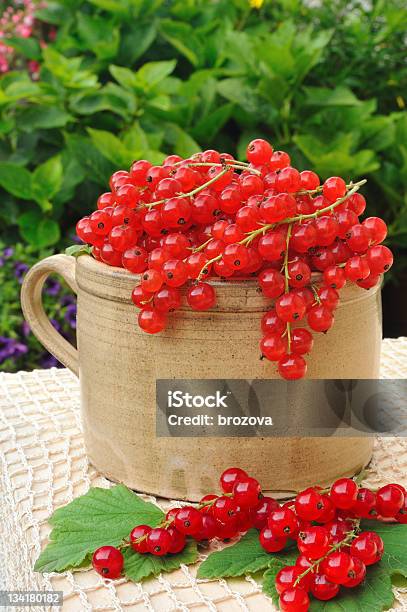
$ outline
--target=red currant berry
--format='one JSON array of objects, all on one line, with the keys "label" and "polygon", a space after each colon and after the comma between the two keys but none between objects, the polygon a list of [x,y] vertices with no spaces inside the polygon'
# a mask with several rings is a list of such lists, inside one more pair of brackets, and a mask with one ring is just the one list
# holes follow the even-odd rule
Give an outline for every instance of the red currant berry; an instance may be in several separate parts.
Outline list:
[{"label": "red currant berry", "polygon": [[299,253],[304,253],[317,244],[317,233],[314,225],[310,223],[304,223],[296,225],[293,229],[292,234],[290,241],[290,246],[294,249]]},{"label": "red currant berry", "polygon": [[160,211],[156,208],[152,208],[154,209],[149,210],[144,214],[144,218],[142,220],[142,225],[144,230],[149,236],[156,237],[162,237],[164,229],[163,226]]},{"label": "red currant berry", "polygon": [[137,525],[131,532],[129,538],[131,547],[138,553],[144,553],[148,552],[147,541],[147,536],[150,532],[152,528],[146,525]]},{"label": "red currant berry", "polygon": [[330,287],[323,286],[318,290],[318,294],[321,304],[327,307],[331,311],[335,310],[338,305],[339,301],[339,296],[338,292],[334,289]]},{"label": "red currant berry", "polygon": [[356,214],[352,211],[345,209],[345,210],[337,212],[336,216],[338,227],[337,233],[339,238],[344,239],[350,230],[354,225],[358,224],[358,218]]},{"label": "red currant berry", "polygon": [[138,285],[133,289],[131,297],[132,300],[135,305],[140,308],[144,307],[146,304],[151,298],[151,294],[146,292],[142,289],[141,285]]},{"label": "red currant berry", "polygon": [[272,530],[268,527],[264,527],[261,531],[259,535],[259,539],[260,543],[264,550],[270,553],[280,551],[284,549],[287,543],[287,537],[279,537],[274,534]]},{"label": "red currant berry", "polygon": [[212,513],[215,519],[223,523],[225,523],[237,515],[238,510],[238,506],[236,502],[233,498],[224,496],[219,496],[215,501],[212,507]]},{"label": "red currant berry", "polygon": [[162,268],[163,272],[163,277],[165,280],[166,284],[172,287],[179,287],[187,282],[188,276],[188,272],[187,268],[185,264],[182,260],[169,260],[164,263]]},{"label": "red currant berry", "polygon": [[286,352],[287,348],[287,344],[285,340],[278,334],[269,334],[261,339],[260,343],[260,347],[261,355],[271,361],[279,361]]},{"label": "red currant berry", "polygon": [[215,258],[222,254],[225,247],[224,241],[212,239],[214,240],[210,240],[205,248],[205,253],[206,257],[210,260]]},{"label": "red currant berry", "polygon": [[351,570],[351,577],[342,585],[348,588],[353,588],[357,586],[363,582],[366,576],[366,566],[358,557],[351,556],[352,561],[353,565],[353,570]]},{"label": "red currant berry", "polygon": [[335,257],[331,249],[332,248],[320,247],[315,250],[312,255],[311,260],[312,266],[316,269],[323,272],[327,268],[335,264]]},{"label": "red currant berry", "polygon": [[114,579],[119,577],[123,568],[124,560],[123,556],[120,550],[112,546],[102,546],[95,551],[92,558],[92,565],[98,574],[105,578]]},{"label": "red currant berry", "polygon": [[226,265],[231,268],[236,270],[245,268],[248,262],[249,258],[248,254],[248,250],[246,246],[241,244],[227,244],[224,250],[223,255],[223,259]]},{"label": "red currant berry", "polygon": [[239,468],[233,467],[225,470],[222,474],[220,478],[220,485],[223,492],[228,493],[232,493],[235,483],[241,480],[245,480],[248,476],[246,472]]},{"label": "red currant berry", "polygon": [[308,612],[310,604],[310,600],[308,595],[305,590],[299,587],[292,587],[287,589],[279,596],[279,605],[280,609],[284,612]]},{"label": "red currant berry", "polygon": [[239,186],[243,199],[246,199],[253,195],[263,193],[264,189],[264,185],[263,181],[259,176],[251,174],[242,174],[239,178]]},{"label": "red currant berry", "polygon": [[297,494],[295,501],[295,509],[298,517],[304,520],[318,520],[319,517],[323,509],[323,503],[321,494],[313,488],[310,487]]},{"label": "red currant berry", "polygon": [[137,238],[137,232],[132,226],[128,225],[122,225],[113,227],[109,234],[109,241],[112,247],[117,251],[123,252],[135,245]]},{"label": "red currant berry", "polygon": [[291,162],[290,156],[286,152],[282,151],[274,151],[271,157],[268,166],[273,170],[279,170],[285,168],[289,166]]},{"label": "red currant berry", "polygon": [[102,209],[113,206],[114,202],[114,196],[111,192],[107,192],[100,195],[97,201],[97,208],[101,210]]},{"label": "red currant berry", "polygon": [[404,504],[395,516],[394,518],[400,523],[403,524],[407,524],[407,495],[405,495]]},{"label": "red currant berry", "polygon": [[229,224],[225,229],[223,236],[223,240],[225,244],[230,244],[235,243],[240,241],[244,239],[244,234],[240,228],[237,224]]},{"label": "red currant berry", "polygon": [[320,566],[320,571],[332,582],[339,585],[344,584],[350,579],[354,578],[353,574],[354,566],[351,556],[346,552],[338,550],[331,553],[323,560]]},{"label": "red currant berry", "polygon": [[162,313],[171,312],[179,308],[181,304],[181,295],[179,289],[167,286],[163,286],[160,290],[155,293],[154,298],[154,308],[158,311]]},{"label": "red currant berry", "polygon": [[306,190],[315,190],[320,184],[320,180],[318,176],[315,172],[311,171],[304,171],[300,173],[301,183],[301,189]]},{"label": "red currant berry", "polygon": [[306,311],[306,305],[303,299],[297,294],[291,292],[281,295],[276,301],[275,306],[278,317],[285,322],[294,322],[302,319]]},{"label": "red currant berry", "polygon": [[185,506],[179,510],[175,516],[175,526],[177,530],[186,535],[193,535],[200,532],[202,528],[202,516],[200,512],[195,508],[191,506]]},{"label": "red currant berry", "polygon": [[259,284],[264,295],[269,298],[276,298],[280,296],[284,291],[285,286],[284,279],[283,275],[279,272],[271,268],[267,268],[260,273],[258,277]]},{"label": "red currant berry", "polygon": [[182,186],[182,191],[186,193],[192,190],[199,185],[201,181],[201,174],[192,168],[180,166],[175,172],[174,177]]},{"label": "red currant berry", "polygon": [[138,323],[141,329],[147,333],[154,334],[158,333],[164,330],[166,326],[166,319],[164,314],[151,307],[143,307],[140,311],[138,318]]},{"label": "red currant berry", "polygon": [[334,218],[330,216],[325,215],[320,217],[315,220],[314,225],[316,229],[317,235],[317,244],[320,246],[329,246],[335,239],[338,233],[338,224]]},{"label": "red currant berry", "polygon": [[354,212],[358,216],[362,215],[365,210],[366,206],[366,201],[362,194],[355,193],[351,196],[350,196],[346,202],[348,209]]},{"label": "red currant berry", "polygon": [[136,246],[132,248],[125,251],[122,256],[122,263],[124,268],[135,274],[141,273],[145,271],[147,266],[147,252],[144,248],[139,246]]},{"label": "red currant berry", "polygon": [[230,168],[225,174],[223,168],[219,166],[212,166],[208,171],[208,175],[209,179],[216,179],[211,185],[211,187],[214,191],[219,192],[223,191],[233,180],[233,172]]},{"label": "red currant berry", "polygon": [[340,518],[337,518],[325,524],[329,534],[330,544],[337,544],[343,540],[346,536],[348,532],[352,530],[352,524]]},{"label": "red currant berry", "polygon": [[404,504],[405,499],[405,495],[401,489],[396,485],[392,484],[388,484],[377,491],[376,498],[376,505],[378,514],[384,517],[393,517],[400,511]]},{"label": "red currant berry", "polygon": [[215,291],[213,287],[207,283],[200,282],[197,284],[192,286],[188,289],[187,296],[187,301],[190,307],[194,310],[204,311],[214,307],[216,300],[216,295]]},{"label": "red currant berry", "polygon": [[330,492],[330,496],[332,501],[337,508],[345,510],[350,509],[354,504],[357,498],[358,490],[358,486],[353,479],[346,478],[340,478],[334,482],[331,488]]},{"label": "red currant berry", "polygon": [[[161,219],[164,226],[172,228],[180,228],[188,223],[192,215],[192,208],[187,198],[177,198],[173,197],[164,202],[161,209]],[[164,179],[168,181],[172,179]]]},{"label": "red currant berry", "polygon": [[283,256],[286,246],[285,238],[281,233],[277,232],[269,232],[260,238],[258,245],[258,250],[260,254],[263,258],[268,261],[274,261],[279,259]]},{"label": "red currant berry", "polygon": [[289,284],[292,287],[301,288],[309,284],[311,277],[311,270],[309,266],[303,260],[299,260],[288,264]]},{"label": "red currant berry", "polygon": [[350,550],[351,555],[358,558],[366,565],[371,565],[377,562],[377,545],[375,541],[369,536],[370,532],[363,532],[353,540],[351,545]]},{"label": "red currant berry", "polygon": [[261,494],[261,486],[256,479],[249,477],[244,478],[240,478],[234,483],[233,490],[233,496],[239,507],[243,509],[257,507]]},{"label": "red currant berry", "polygon": [[387,226],[385,222],[381,218],[375,217],[369,217],[362,222],[362,225],[369,231],[371,239],[371,245],[377,245],[384,241],[387,235]]},{"label": "red currant berry", "polygon": [[380,561],[384,553],[384,543],[382,539],[376,532],[371,531],[369,532],[365,532],[367,533],[369,538],[375,543],[377,548],[377,552],[375,562],[376,562]]},{"label": "red currant berry", "polygon": [[336,266],[330,266],[324,270],[323,274],[324,284],[334,289],[341,289],[346,283],[346,277],[344,269]]},{"label": "red currant berry", "polygon": [[266,164],[269,162],[271,157],[273,153],[273,149],[271,145],[266,141],[262,139],[255,139],[248,144],[246,153],[247,155],[247,159],[249,162],[257,165]]},{"label": "red currant berry", "polygon": [[241,229],[244,232],[251,232],[259,227],[260,217],[259,208],[251,206],[247,205],[249,206],[244,206],[237,211],[235,219],[236,223]]},{"label": "red currant berry", "polygon": [[213,222],[219,214],[220,207],[220,203],[218,199],[212,195],[200,193],[197,197],[193,199],[191,204],[192,210],[191,220],[197,224],[204,224]]},{"label": "red currant berry", "polygon": [[172,542],[171,534],[165,529],[157,527],[153,529],[148,533],[146,541],[147,551],[156,556],[162,556],[168,553],[171,546]]},{"label": "red currant berry", "polygon": [[253,527],[260,530],[264,528],[267,524],[268,517],[271,512],[280,508],[280,506],[276,500],[270,497],[264,496],[260,501],[258,505],[253,514]]},{"label": "red currant berry", "polygon": [[294,353],[286,354],[279,360],[278,365],[278,370],[282,378],[286,380],[296,380],[304,377],[306,373],[307,369],[307,365],[305,360],[301,355]]},{"label": "red currant berry", "polygon": [[202,529],[198,533],[193,536],[197,541],[210,540],[218,536],[219,528],[219,524],[211,514],[205,513],[202,516]]},{"label": "red currant berry", "polygon": [[163,246],[166,250],[172,256],[167,259],[184,259],[190,252],[191,244],[187,237],[183,234],[172,233],[165,236],[162,242]]},{"label": "red currant berry", "polygon": [[324,182],[323,187],[323,196],[330,202],[336,202],[336,200],[344,196],[346,192],[346,183],[342,178],[338,177],[330,177]]},{"label": "red currant berry", "polygon": [[92,232],[99,236],[106,236],[110,231],[112,227],[112,220],[110,214],[109,214],[103,210],[95,210],[91,215],[89,219],[89,224]]},{"label": "red currant berry", "polygon": [[332,327],[334,320],[331,310],[322,304],[311,307],[308,312],[307,319],[308,324],[311,329],[318,332],[326,332]]},{"label": "red currant berry", "polygon": [[110,243],[107,242],[102,245],[100,252],[100,255],[103,262],[111,266],[121,267],[122,261],[122,253],[114,249]]},{"label": "red currant berry", "polygon": [[153,269],[149,269],[144,272],[141,279],[141,286],[143,290],[148,293],[153,293],[159,290],[163,284],[163,280],[162,276],[159,271]]},{"label": "red currant berry", "polygon": [[368,249],[371,239],[369,230],[364,226],[360,224],[355,224],[357,225],[352,226],[345,236],[347,244],[352,251],[359,253],[363,253]]},{"label": "red currant berry", "polygon": [[186,543],[186,536],[173,527],[168,527],[166,530],[170,536],[171,540],[171,544],[167,553],[176,554],[182,551],[185,547]]},{"label": "red currant berry", "polygon": [[309,353],[312,349],[313,343],[313,337],[311,333],[307,329],[303,328],[294,328],[291,333],[291,350],[295,353],[301,355]]},{"label": "red currant berry", "polygon": [[359,488],[355,501],[351,508],[352,513],[354,513],[357,517],[366,518],[372,518],[377,515],[376,504],[376,497],[375,493],[370,490],[366,488]]},{"label": "red currant berry", "polygon": [[148,172],[152,165],[149,161],[143,160],[138,160],[131,165],[130,172],[130,177],[132,182],[137,186],[143,186],[146,181],[147,172]]},{"label": "red currant berry", "polygon": [[292,193],[299,191],[301,188],[301,177],[299,172],[294,168],[289,166],[282,169],[278,175],[277,180],[277,188],[279,192],[283,192]]},{"label": "red currant berry", "polygon": [[366,254],[366,258],[370,269],[373,274],[381,274],[389,270],[393,263],[393,256],[391,251],[386,246],[380,245],[369,248]]},{"label": "red currant berry", "polygon": [[328,580],[328,578],[323,574],[314,574],[312,578],[310,589],[311,594],[317,599],[324,601],[327,601],[334,598],[339,592],[340,586]]},{"label": "red currant berry", "polygon": [[299,551],[310,559],[319,559],[327,553],[329,549],[329,539],[327,529],[321,526],[310,526],[299,532],[297,543]]},{"label": "red currant berry", "polygon": [[261,329],[266,336],[268,333],[277,334],[281,335],[285,331],[286,327],[284,323],[277,315],[275,309],[272,309],[264,314],[261,321]]},{"label": "red currant berry", "polygon": [[322,504],[323,506],[320,514],[318,517],[318,522],[324,524],[329,523],[335,519],[336,515],[336,509],[329,496],[325,494],[321,497]]},{"label": "red currant berry", "polygon": [[382,276],[369,274],[369,276],[362,280],[357,281],[357,285],[360,287],[368,290],[377,285],[381,278],[381,277]]},{"label": "red currant berry", "polygon": [[282,507],[271,512],[268,518],[268,527],[279,537],[288,537],[292,538],[298,531],[299,524],[295,513],[289,508]]},{"label": "red currant berry", "polygon": [[203,164],[204,163],[220,163],[221,158],[219,152],[215,150],[210,149],[203,152],[201,156]]}]

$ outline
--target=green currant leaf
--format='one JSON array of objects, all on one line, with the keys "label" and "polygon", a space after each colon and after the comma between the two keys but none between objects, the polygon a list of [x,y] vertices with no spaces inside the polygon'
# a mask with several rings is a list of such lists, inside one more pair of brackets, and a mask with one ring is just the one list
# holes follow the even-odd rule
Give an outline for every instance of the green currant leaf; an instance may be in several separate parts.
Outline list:
[{"label": "green currant leaf", "polygon": [[127,537],[134,526],[140,524],[156,525],[164,518],[164,513],[152,503],[146,502],[123,485],[118,485],[110,489],[92,488],[84,495],[74,500],[66,506],[55,511],[48,521],[53,527],[50,537],[50,542],[43,551],[35,565],[35,571],[44,572],[61,572],[69,568],[81,566],[87,557],[102,545],[110,545],[117,546]]},{"label": "green currant leaf", "polygon": [[77,244],[69,246],[65,250],[65,254],[77,257],[83,254],[91,254],[92,252],[92,247],[88,245],[84,244]]},{"label": "green currant leaf", "polygon": [[155,576],[163,572],[168,572],[176,570],[183,564],[191,564],[197,561],[198,557],[197,545],[195,541],[190,541],[180,553],[172,555],[166,555],[161,557],[148,554],[138,554],[130,548],[126,549],[123,553],[124,557],[124,572],[127,577],[135,582],[139,582],[149,576]]},{"label": "green currant leaf", "polygon": [[279,559],[285,564],[290,564],[294,560],[292,549],[288,549],[277,554],[273,555],[266,552],[260,545],[258,531],[252,528],[235,544],[220,551],[212,552],[198,569],[198,578],[207,578],[212,579],[224,577],[235,577],[244,575],[248,573],[253,573],[268,567],[272,559]]}]

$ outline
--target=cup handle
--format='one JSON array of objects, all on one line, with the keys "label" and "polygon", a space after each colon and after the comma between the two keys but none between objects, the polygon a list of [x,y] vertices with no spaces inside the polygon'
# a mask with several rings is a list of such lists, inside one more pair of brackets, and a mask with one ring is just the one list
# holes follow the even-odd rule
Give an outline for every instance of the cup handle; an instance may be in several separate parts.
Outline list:
[{"label": "cup handle", "polygon": [[75,271],[76,261],[75,257],[62,254],[57,254],[46,258],[34,265],[25,276],[21,291],[21,305],[24,316],[34,334],[44,347],[75,374],[79,377],[79,367],[78,352],[52,325],[43,308],[42,291],[45,281],[51,273],[59,274],[69,286],[76,295],[78,290],[75,278]]}]

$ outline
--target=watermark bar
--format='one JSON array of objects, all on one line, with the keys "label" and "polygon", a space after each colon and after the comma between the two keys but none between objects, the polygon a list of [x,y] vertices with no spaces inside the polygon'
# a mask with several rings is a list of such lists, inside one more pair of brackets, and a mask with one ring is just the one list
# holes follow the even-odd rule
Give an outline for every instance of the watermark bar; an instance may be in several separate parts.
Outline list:
[{"label": "watermark bar", "polygon": [[3,589],[0,593],[0,607],[10,608],[13,607],[32,607],[30,606],[62,607],[63,603],[63,591],[13,591],[9,590],[5,591]]},{"label": "watermark bar", "polygon": [[195,379],[185,380],[161,379],[156,381],[156,397],[157,407],[156,432],[158,437],[319,437],[378,435],[403,437],[407,435],[407,380],[380,380],[336,379],[287,381],[274,379],[266,380],[217,379],[203,380]]}]

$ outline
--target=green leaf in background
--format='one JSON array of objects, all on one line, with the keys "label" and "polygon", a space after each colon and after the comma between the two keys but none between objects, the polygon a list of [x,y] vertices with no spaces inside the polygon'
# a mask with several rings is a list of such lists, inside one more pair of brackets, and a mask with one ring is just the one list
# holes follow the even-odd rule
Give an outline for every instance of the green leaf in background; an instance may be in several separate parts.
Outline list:
[{"label": "green leaf in background", "polygon": [[7,45],[15,49],[24,56],[29,59],[34,60],[39,60],[41,57],[41,48],[39,42],[33,37],[26,38],[20,37],[12,37],[7,37]]},{"label": "green leaf in background", "polygon": [[305,87],[306,97],[304,103],[311,106],[355,106],[361,103],[348,87],[338,86],[337,88],[332,89],[317,87]]},{"label": "green leaf in background", "polygon": [[30,210],[19,216],[18,223],[21,235],[25,240],[35,248],[40,249],[57,243],[60,238],[60,229],[58,223],[50,218],[44,217],[44,214],[38,210]]},{"label": "green leaf in background", "polygon": [[63,170],[60,156],[58,155],[49,159],[44,163],[36,167],[36,168],[32,175],[32,191],[33,197],[40,205],[44,211],[48,210],[52,207],[49,202],[61,187]]},{"label": "green leaf in background", "polygon": [[152,88],[173,72],[176,65],[176,60],[169,60],[171,61],[149,62],[145,63],[136,73],[137,78],[147,90]]},{"label": "green leaf in background", "polygon": [[198,557],[197,545],[195,541],[190,541],[180,553],[172,555],[166,555],[161,557],[148,554],[139,554],[131,549],[124,550],[124,572],[128,578],[135,582],[139,582],[145,578],[151,576],[155,576],[163,572],[168,572],[176,570],[183,564],[191,564],[197,561]]},{"label": "green leaf in background", "polygon": [[90,139],[74,134],[65,133],[65,140],[67,148],[71,156],[76,159],[83,168],[87,170],[88,178],[94,182],[104,186],[107,185],[108,177],[111,175],[115,168],[113,164],[103,156],[93,144]]},{"label": "green leaf in background", "polygon": [[67,58],[52,47],[48,46],[43,51],[44,65],[65,87],[74,89],[93,88],[98,85],[98,81],[97,76],[93,74],[90,70],[82,70],[81,68],[83,61],[83,57],[73,57]]},{"label": "green leaf in background", "polygon": [[123,485],[117,485],[109,489],[92,488],[84,495],[74,500],[66,506],[55,511],[49,521],[53,528],[50,537],[50,542],[42,552],[35,565],[35,570],[40,572],[61,571],[79,565],[100,546],[105,545],[117,546],[127,537],[134,526],[140,524],[156,525],[164,518],[164,513],[156,506],[143,500]]},{"label": "green leaf in background", "polygon": [[122,32],[118,58],[120,64],[127,65],[133,65],[136,60],[146,52],[153,42],[157,34],[156,24],[155,20],[151,20],[147,23],[132,22],[125,25],[127,26]]},{"label": "green leaf in background", "polygon": [[39,105],[26,108],[25,107],[18,116],[18,124],[20,129],[29,132],[38,129],[48,129],[60,127],[64,127],[68,122],[73,120],[73,116],[62,109],[55,106]]},{"label": "green leaf in background", "polygon": [[173,144],[174,152],[179,155],[183,157],[188,157],[193,154],[199,151],[200,149],[199,145],[189,136],[187,132],[182,129],[182,128],[175,124],[168,124],[166,131],[166,138]]},{"label": "green leaf in background", "polygon": [[83,51],[90,50],[101,60],[108,60],[114,58],[117,54],[120,42],[120,37],[119,30],[115,25],[113,21],[108,21],[104,18],[96,15],[91,16],[79,11],[77,15],[78,25],[78,33],[80,38],[83,43]]},{"label": "green leaf in background", "polygon": [[195,33],[193,27],[189,24],[168,19],[162,19],[160,23],[160,31],[163,37],[183,55],[187,58],[190,63],[195,67],[200,65],[203,52],[203,47]]},{"label": "green leaf in background", "polygon": [[197,577],[212,579],[226,577],[235,577],[244,575],[248,573],[254,573],[260,570],[268,568],[272,559],[286,560],[286,564],[290,564],[294,558],[292,550],[275,555],[271,555],[264,550],[260,544],[258,530],[251,529],[235,544],[220,551],[211,553],[205,561],[199,566]]},{"label": "green leaf in background", "polygon": [[95,147],[99,150],[102,155],[114,163],[117,167],[128,167],[133,162],[134,157],[130,151],[122,144],[121,140],[109,132],[103,130],[99,130],[88,128],[88,132]]},{"label": "green leaf in background", "polygon": [[7,191],[18,198],[27,200],[31,200],[33,197],[30,173],[24,168],[16,164],[5,162],[0,162],[0,185]]}]

